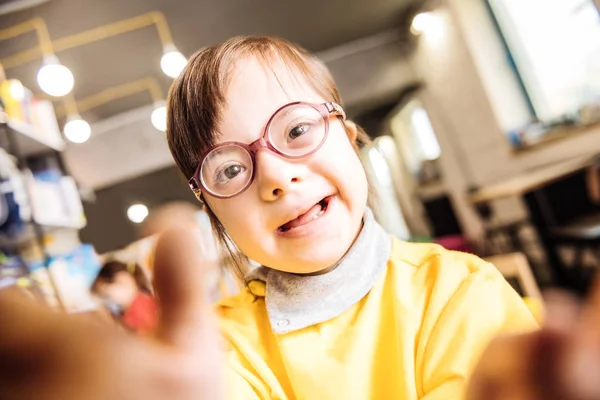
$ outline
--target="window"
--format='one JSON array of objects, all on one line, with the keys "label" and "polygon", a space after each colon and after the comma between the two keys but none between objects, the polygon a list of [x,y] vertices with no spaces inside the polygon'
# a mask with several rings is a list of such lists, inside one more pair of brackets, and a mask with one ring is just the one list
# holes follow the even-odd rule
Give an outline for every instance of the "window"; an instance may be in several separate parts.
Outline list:
[{"label": "window", "polygon": [[584,105],[600,100],[600,15],[592,0],[488,0],[536,114],[543,121],[552,121],[577,112]]},{"label": "window", "polygon": [[361,150],[360,157],[368,177],[369,177],[370,189],[374,191],[372,201],[375,202],[373,211],[377,220],[384,228],[388,232],[404,240],[410,239],[411,234],[407,225],[397,193],[397,184],[394,180],[392,169],[393,160],[397,154],[397,148],[393,138],[385,135],[375,139],[373,146],[366,147]]},{"label": "window", "polygon": [[420,181],[424,183],[428,181],[439,179],[439,172],[435,161],[441,156],[441,150],[434,131],[427,113],[420,102],[416,100],[411,100],[395,115],[390,119],[390,127],[392,132],[398,143],[403,159],[411,173]]}]

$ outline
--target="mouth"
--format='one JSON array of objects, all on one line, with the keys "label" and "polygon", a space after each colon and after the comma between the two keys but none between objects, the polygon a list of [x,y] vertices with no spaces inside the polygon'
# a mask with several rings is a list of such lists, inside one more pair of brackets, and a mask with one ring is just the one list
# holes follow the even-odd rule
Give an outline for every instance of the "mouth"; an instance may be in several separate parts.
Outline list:
[{"label": "mouth", "polygon": [[290,221],[280,226],[277,230],[278,233],[286,233],[317,220],[323,216],[326,212],[334,196],[327,196],[321,200],[313,206],[307,211],[301,215]]}]

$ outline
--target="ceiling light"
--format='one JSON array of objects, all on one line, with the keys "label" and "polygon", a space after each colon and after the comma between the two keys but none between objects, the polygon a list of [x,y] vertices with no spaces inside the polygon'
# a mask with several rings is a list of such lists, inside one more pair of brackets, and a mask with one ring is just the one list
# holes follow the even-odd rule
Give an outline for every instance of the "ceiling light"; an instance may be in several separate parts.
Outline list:
[{"label": "ceiling light", "polygon": [[20,81],[15,79],[11,79],[10,81],[9,79],[9,92],[11,97],[15,100],[19,102],[23,101],[25,97],[25,89],[24,87]]},{"label": "ceiling light", "polygon": [[37,77],[38,84],[43,91],[48,94],[55,97],[60,97],[70,93],[74,85],[74,79],[73,75],[69,69],[60,63],[57,57],[53,55],[44,57],[44,64],[38,72]]},{"label": "ceiling light", "polygon": [[156,129],[160,131],[165,132],[167,127],[167,114],[166,107],[163,102],[157,102],[153,111],[151,115],[151,121],[153,125]]},{"label": "ceiling light", "polygon": [[411,29],[412,33],[416,35],[431,31],[439,31],[441,27],[441,21],[439,17],[432,12],[424,12],[415,16],[412,22]]},{"label": "ceiling light", "polygon": [[78,115],[73,115],[68,118],[68,120],[64,127],[64,133],[66,138],[70,141],[74,143],[84,143],[90,138],[91,134],[91,128],[88,122],[84,120]]},{"label": "ceiling light", "polygon": [[127,215],[130,220],[135,223],[142,223],[148,215],[149,213],[148,207],[143,204],[134,204],[129,207],[127,211]]},{"label": "ceiling light", "polygon": [[186,66],[188,61],[184,55],[180,52],[178,50],[174,45],[165,46],[161,60],[161,68],[166,75],[173,78],[177,78]]}]

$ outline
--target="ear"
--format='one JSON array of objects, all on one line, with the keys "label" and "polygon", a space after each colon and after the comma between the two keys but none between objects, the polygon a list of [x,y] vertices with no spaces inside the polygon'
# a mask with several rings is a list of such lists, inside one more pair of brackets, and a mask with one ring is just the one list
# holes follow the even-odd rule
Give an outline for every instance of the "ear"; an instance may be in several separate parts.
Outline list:
[{"label": "ear", "polygon": [[357,141],[358,133],[358,128],[356,124],[352,121],[351,120],[347,120],[344,122],[347,134],[350,141],[353,146],[356,150],[358,147]]}]

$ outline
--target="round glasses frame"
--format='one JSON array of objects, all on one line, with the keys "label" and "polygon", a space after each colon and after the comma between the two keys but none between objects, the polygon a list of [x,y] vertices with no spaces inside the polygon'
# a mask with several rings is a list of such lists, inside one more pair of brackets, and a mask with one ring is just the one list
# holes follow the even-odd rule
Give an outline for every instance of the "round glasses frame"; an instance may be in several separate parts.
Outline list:
[{"label": "round glasses frame", "polygon": [[[328,136],[330,115],[341,116],[344,121],[346,116],[344,111],[340,105],[334,102],[316,103],[297,101],[285,105],[276,110],[267,123],[262,136],[255,141],[249,144],[233,141],[224,142],[205,151],[200,158],[198,165],[193,175],[188,182],[190,188],[194,193],[197,199],[202,201],[202,193],[206,193],[213,197],[221,199],[232,198],[244,192],[254,181],[256,173],[256,155],[258,151],[264,148],[287,159],[299,159],[307,157],[313,154],[321,148]],[[269,138],[269,129],[273,120],[283,109],[298,105],[307,106],[312,108],[319,112],[323,118],[325,131],[321,142],[313,149],[306,154],[298,155],[289,155],[277,149],[271,142]],[[204,185],[201,174],[202,166],[207,156],[213,151],[226,146],[236,146],[242,148],[250,155],[253,167],[252,175],[245,186],[238,191],[229,195],[220,195],[213,192]]]}]

